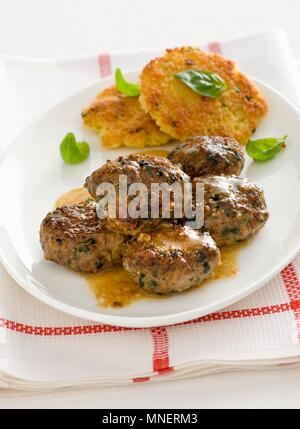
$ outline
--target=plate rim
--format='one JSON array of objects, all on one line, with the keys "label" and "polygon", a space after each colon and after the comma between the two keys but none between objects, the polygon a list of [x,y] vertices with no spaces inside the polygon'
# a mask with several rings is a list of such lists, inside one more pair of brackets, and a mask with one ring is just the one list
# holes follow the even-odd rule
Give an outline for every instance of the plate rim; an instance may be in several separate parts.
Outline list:
[{"label": "plate rim", "polygon": [[[233,295],[208,305],[190,310],[165,315],[141,317],[142,316],[123,316],[98,313],[65,303],[56,298],[49,296],[33,285],[28,277],[24,278],[11,266],[8,256],[7,258],[4,250],[0,244],[0,261],[6,270],[17,283],[20,286],[31,295],[42,302],[58,310],[70,315],[87,320],[113,326],[128,328],[146,328],[166,326],[186,323],[223,309],[253,293],[281,272],[295,257],[300,250],[300,241],[274,269],[270,271],[263,276],[246,289],[238,292]],[[60,105],[75,97],[100,83],[111,82],[113,76],[108,76],[87,86],[79,91],[72,94],[64,98],[36,118],[19,133],[4,153],[0,161],[0,169],[11,151],[18,145],[17,141],[22,134],[32,127],[45,116],[53,111]],[[268,84],[259,79],[251,78],[259,86],[268,90],[274,93],[300,116],[300,109],[284,95]],[[124,72],[125,76],[139,72],[139,70],[134,69]],[[0,217],[0,224],[3,224]]]}]

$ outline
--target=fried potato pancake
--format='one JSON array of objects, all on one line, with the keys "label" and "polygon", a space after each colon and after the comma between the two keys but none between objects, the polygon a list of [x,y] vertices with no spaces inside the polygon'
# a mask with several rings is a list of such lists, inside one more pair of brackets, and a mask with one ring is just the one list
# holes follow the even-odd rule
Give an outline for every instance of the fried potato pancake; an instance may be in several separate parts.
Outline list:
[{"label": "fried potato pancake", "polygon": [[[150,114],[162,131],[181,141],[195,135],[215,135],[234,138],[242,144],[246,144],[256,128],[259,121],[267,112],[267,104],[253,82],[238,70],[235,63],[215,53],[206,53],[199,48],[183,47],[167,50],[165,55],[149,62],[143,70],[140,77],[141,87],[140,102],[145,111]],[[217,98],[205,97],[194,91],[174,76],[177,73],[182,72],[190,69],[209,71],[216,73],[226,82],[227,90]]]},{"label": "fried potato pancake", "polygon": [[102,138],[102,144],[107,147],[112,148],[123,146],[142,148],[146,146],[153,146],[167,144],[172,138],[161,131],[149,114],[145,113],[140,104],[138,97],[129,97],[120,93],[115,86],[106,89],[100,93],[91,105],[82,112],[82,117],[85,125],[94,130],[99,132]]}]

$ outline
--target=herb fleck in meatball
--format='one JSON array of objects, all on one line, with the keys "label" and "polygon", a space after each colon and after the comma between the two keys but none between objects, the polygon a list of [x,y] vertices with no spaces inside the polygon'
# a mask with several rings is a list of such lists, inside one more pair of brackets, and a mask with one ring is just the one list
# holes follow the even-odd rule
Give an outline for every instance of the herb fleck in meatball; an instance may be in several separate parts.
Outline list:
[{"label": "herb fleck in meatball", "polygon": [[240,145],[237,141],[231,138],[219,137],[195,136],[176,146],[174,150],[169,153],[168,158],[172,163],[180,164],[183,171],[193,178],[205,175],[239,175],[243,169],[244,163],[244,155]]},{"label": "herb fleck in meatball", "polygon": [[40,239],[45,258],[80,272],[94,273],[104,268],[121,263],[122,255],[122,250],[125,239],[122,235],[116,233],[108,229],[106,220],[101,220],[97,217],[96,208],[96,204],[93,200],[75,205],[60,207],[46,216],[41,225],[40,234]]},{"label": "herb fleck in meatball", "polygon": [[123,265],[125,269],[139,286],[149,293],[162,294],[168,294],[172,292],[181,292],[201,283],[212,274],[214,267],[220,263],[220,253],[215,243],[209,234],[194,230],[189,227],[169,224],[162,224],[158,229],[149,234],[141,234],[136,241],[130,241],[125,245],[123,261]]},{"label": "herb fleck in meatball", "polygon": [[204,229],[209,232],[216,242],[218,246],[228,245],[248,239],[254,236],[265,224],[269,218],[269,214],[262,189],[258,186],[252,183],[247,179],[232,176],[228,177],[224,176],[205,176],[207,177],[196,178],[193,183],[202,183],[204,186]]}]

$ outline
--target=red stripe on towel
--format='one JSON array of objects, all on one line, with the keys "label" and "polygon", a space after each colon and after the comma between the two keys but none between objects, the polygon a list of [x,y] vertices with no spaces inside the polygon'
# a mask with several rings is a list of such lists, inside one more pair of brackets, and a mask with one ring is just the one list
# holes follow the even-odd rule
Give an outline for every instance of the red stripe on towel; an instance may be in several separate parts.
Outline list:
[{"label": "red stripe on towel", "polygon": [[296,302],[279,304],[270,306],[239,310],[235,310],[216,313],[213,313],[198,319],[186,323],[190,324],[208,322],[227,320],[239,319],[263,316],[277,314],[287,312],[292,310],[292,306],[300,306],[300,301]]},{"label": "red stripe on towel", "polygon": [[217,41],[209,43],[208,47],[210,52],[214,52],[220,54],[222,53],[221,44],[218,42]]},{"label": "red stripe on towel", "polygon": [[153,370],[157,372],[163,373],[174,370],[169,365],[169,343],[167,329],[165,328],[155,328],[151,329],[153,341]]},{"label": "red stripe on towel", "polygon": [[[2,318],[0,318],[0,328],[19,333],[36,336],[72,336],[94,334],[135,331],[142,330],[144,328],[133,328],[117,327],[109,325],[63,326],[59,327],[39,326],[29,325]],[[181,326],[225,320],[230,320],[257,317],[283,313],[291,311],[295,314],[300,312],[300,299],[288,303],[284,303],[271,306],[262,307],[213,313],[203,317],[187,322],[174,325],[172,326]],[[153,337],[153,341],[157,350],[162,350],[161,345],[168,351],[168,338],[166,328],[154,328],[151,330]],[[154,352],[155,362],[166,362],[163,364],[156,364],[168,369],[168,360],[161,359],[163,353]]]},{"label": "red stripe on towel", "polygon": [[145,382],[150,381],[150,377],[136,377],[138,378],[133,378],[133,383]]},{"label": "red stripe on towel", "polygon": [[98,57],[98,61],[100,72],[100,76],[103,78],[111,75],[112,74],[112,70],[111,59],[110,55],[106,53],[102,54],[101,53]]},{"label": "red stripe on towel", "polygon": [[300,344],[300,307],[298,304],[300,300],[300,283],[298,278],[294,267],[291,262],[281,273],[282,278],[288,295],[291,307],[294,317],[296,323],[298,340]]}]

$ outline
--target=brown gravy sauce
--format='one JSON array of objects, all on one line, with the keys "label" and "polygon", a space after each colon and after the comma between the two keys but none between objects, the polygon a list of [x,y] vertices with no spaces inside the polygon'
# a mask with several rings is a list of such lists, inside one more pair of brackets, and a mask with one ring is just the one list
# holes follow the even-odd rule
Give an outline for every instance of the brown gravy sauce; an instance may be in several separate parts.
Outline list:
[{"label": "brown gravy sauce", "polygon": [[[84,276],[95,296],[98,304],[104,307],[124,307],[142,299],[165,299],[169,296],[155,295],[148,294],[139,288],[122,267],[117,267],[95,274],[84,274]],[[221,256],[222,264],[216,268],[212,276],[203,283],[193,288],[193,290],[199,288],[203,285],[219,279],[224,279],[233,277],[239,273],[238,264],[238,258],[239,252],[244,245],[237,244],[221,250]]]},{"label": "brown gravy sauce", "polygon": [[[168,296],[149,295],[138,287],[130,277],[128,273],[121,267],[116,267],[96,274],[82,274],[89,285],[97,300],[98,305],[105,307],[123,307],[142,299],[164,299]],[[203,283],[195,288],[200,287],[204,284],[220,279],[224,279],[232,277],[238,274],[239,270],[238,265],[238,257],[240,250],[248,244],[243,243],[221,249],[221,256],[222,264],[216,268],[212,276]],[[65,193],[56,201],[55,206],[69,205],[79,203],[91,197],[86,188],[78,188]],[[146,150],[139,153],[161,156],[167,156],[168,151],[164,150]]]},{"label": "brown gravy sauce", "polygon": [[97,300],[97,304],[103,307],[109,307],[118,308],[126,306],[134,302],[142,299],[151,298],[148,294],[138,287],[134,281],[130,277],[128,273],[121,267],[116,267],[96,274],[84,274],[83,276],[88,283]]},{"label": "brown gravy sauce", "polygon": [[233,277],[239,273],[238,258],[240,252],[248,243],[239,243],[229,246],[220,249],[221,257],[221,264],[215,268],[214,272],[211,277],[207,279],[204,283],[208,283],[215,280],[224,279]]},{"label": "brown gravy sauce", "polygon": [[167,156],[169,153],[169,151],[160,149],[155,149],[157,150],[143,150],[139,152],[136,153],[141,154],[156,156],[161,157],[167,157]]},{"label": "brown gravy sauce", "polygon": [[80,203],[91,198],[92,198],[87,189],[82,187],[81,188],[77,188],[69,191],[65,193],[58,198],[55,203],[55,208],[65,205],[67,206]]}]

